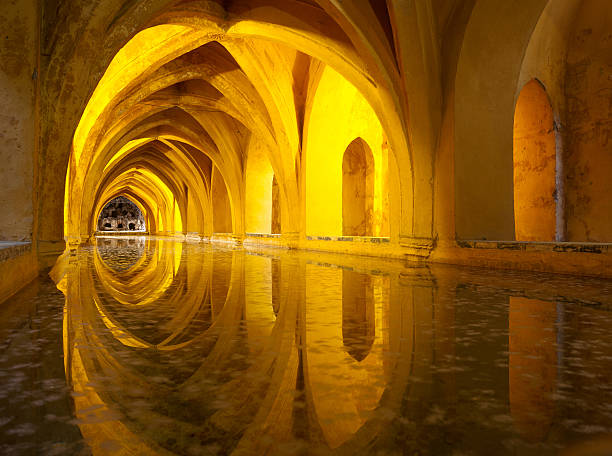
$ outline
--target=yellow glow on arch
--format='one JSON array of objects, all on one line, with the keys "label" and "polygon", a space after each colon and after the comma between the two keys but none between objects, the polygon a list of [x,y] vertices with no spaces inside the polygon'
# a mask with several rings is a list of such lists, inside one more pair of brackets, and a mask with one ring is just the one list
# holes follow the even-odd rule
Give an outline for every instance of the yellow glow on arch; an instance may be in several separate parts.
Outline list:
[{"label": "yellow glow on arch", "polygon": [[77,165],[80,160],[84,145],[94,125],[113,98],[137,78],[147,71],[154,63],[170,58],[187,42],[193,42],[202,37],[204,33],[195,31],[190,27],[166,24],[145,29],[133,37],[114,57],[91,97],[76,130],[74,138],[74,154]]},{"label": "yellow glow on arch", "polygon": [[152,141],[152,138],[143,138],[139,139],[133,140],[127,143],[116,153],[113,156],[107,163],[104,168],[104,171],[107,171],[111,166],[128,153],[147,143]]},{"label": "yellow glow on arch", "polygon": [[174,203],[174,233],[178,233],[183,231],[183,226],[181,214],[180,209],[176,200],[175,198]]}]

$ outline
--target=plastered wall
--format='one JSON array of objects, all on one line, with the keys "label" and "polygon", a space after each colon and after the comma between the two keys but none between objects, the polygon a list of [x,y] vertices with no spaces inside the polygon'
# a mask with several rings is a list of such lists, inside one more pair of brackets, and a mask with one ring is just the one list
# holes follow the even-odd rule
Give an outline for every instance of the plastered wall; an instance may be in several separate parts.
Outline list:
[{"label": "plastered wall", "polygon": [[2,2],[0,10],[0,198],[0,240],[28,240],[32,239],[33,221],[33,184],[37,142],[37,95],[38,63],[37,59],[38,39],[38,2],[34,0],[7,0]]},{"label": "plastered wall", "polygon": [[573,33],[569,42],[565,87],[567,102],[566,179],[567,209],[567,234],[569,240],[576,241],[612,242],[612,199],[609,194],[612,182],[612,9],[609,2],[602,0],[584,0],[578,12],[573,28]]}]

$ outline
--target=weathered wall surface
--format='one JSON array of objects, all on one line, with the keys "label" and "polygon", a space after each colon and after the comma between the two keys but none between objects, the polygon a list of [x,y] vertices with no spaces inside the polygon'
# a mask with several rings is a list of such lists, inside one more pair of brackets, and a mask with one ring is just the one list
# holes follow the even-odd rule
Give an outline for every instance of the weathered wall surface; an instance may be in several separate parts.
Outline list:
[{"label": "weathered wall surface", "polygon": [[36,102],[38,70],[37,66],[38,32],[38,2],[34,0],[4,0],[0,8],[0,198],[0,240],[28,240],[32,239],[33,219],[33,166],[36,150],[37,139]]},{"label": "weathered wall surface", "polygon": [[8,249],[5,249],[4,252],[0,251],[0,303],[14,294],[34,279],[38,274],[38,259],[36,254],[29,245],[13,257],[7,258],[2,258]]},{"label": "weathered wall surface", "polygon": [[556,155],[552,108],[546,93],[538,81],[532,80],[525,85],[518,99],[515,111],[513,156],[514,160],[514,199],[516,240],[525,241],[553,241],[555,237],[556,215],[555,192],[556,185],[555,172]]},{"label": "weathered wall surface", "polygon": [[608,0],[584,0],[574,25],[574,33],[569,44],[566,79],[567,114],[566,169],[567,216],[568,241],[612,242],[612,200],[610,193],[612,182],[612,9]]}]

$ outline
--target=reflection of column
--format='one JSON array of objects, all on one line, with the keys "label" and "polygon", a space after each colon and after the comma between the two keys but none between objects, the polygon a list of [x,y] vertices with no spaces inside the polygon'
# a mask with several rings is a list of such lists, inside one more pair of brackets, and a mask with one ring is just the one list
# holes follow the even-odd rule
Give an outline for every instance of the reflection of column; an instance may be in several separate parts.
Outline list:
[{"label": "reflection of column", "polygon": [[556,340],[556,303],[516,297],[510,297],[509,326],[509,396],[511,413],[517,428],[527,439],[540,442],[545,436],[551,424],[554,413],[554,400],[552,396],[555,390],[557,373]]},{"label": "reflection of column", "polygon": [[375,318],[374,299],[370,275],[344,270],[342,274],[342,335],[345,348],[352,358],[359,362],[367,356],[371,349],[375,334]]}]

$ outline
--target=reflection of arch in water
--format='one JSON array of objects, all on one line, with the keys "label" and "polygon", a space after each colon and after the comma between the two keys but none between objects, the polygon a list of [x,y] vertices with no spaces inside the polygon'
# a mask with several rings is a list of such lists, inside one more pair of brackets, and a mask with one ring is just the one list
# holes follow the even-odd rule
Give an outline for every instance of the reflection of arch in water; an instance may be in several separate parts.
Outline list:
[{"label": "reflection of arch in water", "polygon": [[306,264],[305,274],[306,300],[306,318],[303,344],[306,348],[304,355],[304,381],[312,410],[321,429],[322,437],[328,447],[334,449],[350,440],[367,421],[370,413],[378,408],[385,386],[386,373],[384,352],[389,347],[384,328],[388,328],[389,290],[389,278],[381,275],[374,275],[337,268],[328,268]]},{"label": "reflection of arch in water", "polygon": [[[347,353],[342,332],[344,274],[356,281],[362,273],[333,268],[320,268],[282,256],[276,262],[285,282],[295,284],[280,291],[277,318],[269,306],[260,306],[269,313],[268,336],[260,341],[257,350],[250,350],[251,337],[244,337],[244,330],[249,331],[248,289],[258,293],[262,285],[274,295],[266,279],[255,274],[259,261],[270,262],[270,280],[274,275],[271,258],[255,257],[250,270],[244,253],[227,251],[232,262],[227,299],[210,327],[198,331],[188,322],[200,319],[187,311],[172,325],[176,335],[156,345],[129,332],[129,324],[109,329],[107,318],[119,325],[122,321],[109,304],[108,297],[91,286],[92,278],[86,265],[77,263],[76,283],[71,279],[66,326],[67,368],[77,395],[75,401],[77,416],[90,413],[99,418],[109,409],[115,410],[102,425],[82,424],[83,435],[95,446],[111,438],[137,453],[164,452],[168,433],[183,445],[198,444],[199,433],[192,430],[204,427],[213,433],[222,428],[223,450],[260,454],[291,438],[300,421],[323,448],[363,450],[384,428],[384,414],[400,405],[411,358],[389,359],[385,351],[412,353],[413,312],[400,301],[409,293],[390,286],[397,281],[381,275],[368,277],[374,301],[376,328],[389,328],[389,333],[379,330],[367,356],[360,363]],[[194,293],[185,290],[208,288],[200,285],[211,276],[212,254],[207,251],[205,261],[183,261],[165,296],[178,300],[190,298]],[[168,253],[150,255],[173,270]],[[323,352],[309,351],[308,346],[319,346],[321,336],[328,345]],[[126,337],[146,342],[147,346],[125,345]],[[394,292],[397,302],[389,309],[389,294]],[[294,401],[305,411],[302,417],[296,415]],[[313,269],[325,269],[325,275],[311,275]],[[336,399],[327,402],[325,393],[332,392]],[[210,406],[223,397],[221,409]],[[270,435],[273,443],[260,438],[262,434]],[[200,301],[208,304],[208,296],[203,292]],[[197,309],[197,304],[186,303],[186,309]],[[174,401],[176,407],[167,408],[168,400]],[[228,432],[234,436],[229,443],[225,438]],[[325,277],[332,278],[332,283],[320,281]],[[130,311],[140,312],[140,307],[130,307]],[[134,393],[140,399],[134,408]],[[138,404],[147,404],[145,411]]]},{"label": "reflection of arch in water", "polygon": [[[139,272],[147,277],[147,283],[152,283],[154,264],[162,271],[160,275],[172,277],[172,282],[156,301],[142,307],[117,302],[114,297],[122,297],[123,287],[129,286],[126,276],[138,279],[139,275],[133,268],[124,275],[116,275],[92,252],[70,272],[63,288],[67,297],[64,340],[67,378],[76,392],[75,407],[82,433],[91,447],[95,449],[111,439],[135,454],[164,453],[169,422],[184,420],[177,410],[167,411],[167,399],[181,387],[188,388],[190,378],[199,372],[208,373],[230,357],[236,337],[232,327],[238,328],[243,313],[240,286],[230,285],[227,300],[216,320],[202,327],[202,309],[210,305],[209,279],[211,275],[212,258],[210,254],[198,262],[182,260],[178,272],[174,273],[173,250],[158,247],[147,255],[149,265],[142,264]],[[164,333],[168,336],[158,343],[133,331],[132,323],[140,318],[146,323],[152,316],[147,311],[157,309],[159,318],[156,324],[164,331],[153,333],[156,340]],[[231,257],[233,278],[228,282],[243,284],[240,254]],[[190,427],[180,426],[176,433],[181,442],[196,442]],[[95,260],[100,264],[101,278],[92,264]],[[151,411],[157,407],[166,411],[161,414]],[[106,281],[112,282],[98,287],[95,282]],[[206,401],[209,405],[215,397],[208,395]],[[181,303],[175,308],[168,306],[170,302]],[[92,419],[99,424],[86,424]],[[128,313],[132,316],[126,320],[123,316]],[[144,404],[148,407],[144,410],[138,409]]]},{"label": "reflection of arch in water", "polygon": [[158,300],[173,282],[174,274],[180,263],[176,264],[177,258],[176,253],[180,251],[173,252],[165,247],[165,241],[151,241],[147,246],[141,260],[125,270],[116,270],[114,262],[121,253],[120,249],[110,252],[104,260],[100,249],[96,249],[92,259],[93,265],[93,271],[96,275],[91,275],[91,282],[95,287],[103,289],[105,293],[121,304],[131,306],[146,306]]},{"label": "reflection of arch in water", "polygon": [[[144,254],[149,251],[146,247],[151,241],[143,237],[144,238],[133,238],[100,238],[96,239],[95,244],[96,250],[99,257],[104,263],[108,267],[118,272],[124,272],[133,268],[137,269],[138,265],[147,260],[149,255]],[[118,254],[122,261],[117,261]]]},{"label": "reflection of arch in water", "polygon": [[553,396],[555,392],[557,380],[557,356],[556,335],[557,303],[519,297],[509,297],[509,393],[510,411],[516,428],[527,439],[534,442],[542,442],[551,427],[555,412],[555,401]]},{"label": "reflection of arch in water", "polygon": [[372,283],[372,279],[370,275],[343,269],[342,276],[342,333],[344,346],[353,359],[359,362],[366,358],[370,351],[375,337],[375,307]]},{"label": "reflection of arch in water", "polygon": [[[93,259],[94,267],[87,283],[92,293],[92,299],[103,322],[124,345],[130,345],[129,340],[139,340],[140,346],[155,347],[160,350],[170,350],[178,345],[187,344],[212,324],[212,314],[210,306],[210,273],[212,261],[206,260],[196,263],[186,261],[187,255],[176,254],[176,249],[164,248],[161,241],[152,246],[147,256],[150,259],[139,268],[134,268],[122,274],[114,273],[100,262],[96,254]],[[141,318],[160,319],[159,329],[152,339],[147,331],[139,336],[138,331],[131,327],[129,317],[126,321],[122,316],[135,314]]]}]

